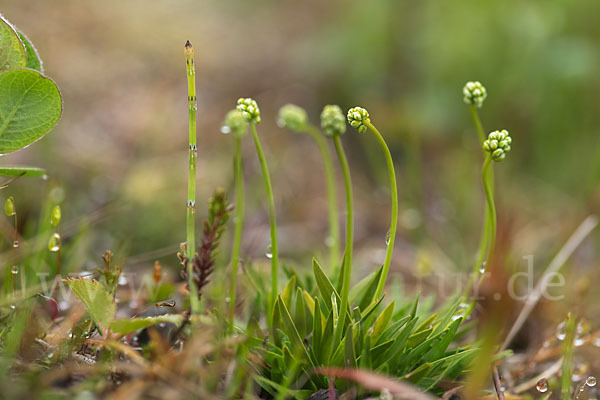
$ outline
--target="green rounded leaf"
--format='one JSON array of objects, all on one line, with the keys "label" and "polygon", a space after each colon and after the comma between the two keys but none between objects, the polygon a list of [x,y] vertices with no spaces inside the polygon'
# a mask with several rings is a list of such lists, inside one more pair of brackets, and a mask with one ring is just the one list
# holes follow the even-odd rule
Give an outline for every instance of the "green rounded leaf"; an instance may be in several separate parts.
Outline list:
[{"label": "green rounded leaf", "polygon": [[10,166],[8,167],[0,167],[0,176],[15,177],[30,177],[35,178],[40,177],[44,178],[46,176],[46,170],[40,168],[34,167],[24,167]]},{"label": "green rounded leaf", "polygon": [[58,121],[62,112],[62,105],[60,93],[55,83],[50,79],[43,76],[38,72],[30,69],[16,69],[0,73],[0,155],[18,150],[36,141],[46,134]]},{"label": "green rounded leaf", "polygon": [[43,74],[43,64],[39,55],[36,49],[28,38],[23,33],[19,31],[18,34],[24,46],[26,54],[26,67],[33,69]]},{"label": "green rounded leaf", "polygon": [[26,51],[24,46],[11,24],[0,15],[0,72],[11,69],[25,67],[26,65]]}]

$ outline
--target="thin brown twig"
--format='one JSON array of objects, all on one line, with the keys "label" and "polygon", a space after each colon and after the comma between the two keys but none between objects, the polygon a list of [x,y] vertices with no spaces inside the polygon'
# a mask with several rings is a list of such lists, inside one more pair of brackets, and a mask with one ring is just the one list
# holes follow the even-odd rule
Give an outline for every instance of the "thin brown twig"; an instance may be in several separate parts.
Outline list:
[{"label": "thin brown twig", "polygon": [[492,368],[492,374],[494,386],[497,394],[498,400],[505,400],[504,390],[501,383],[499,374],[497,366],[494,364]]},{"label": "thin brown twig", "polygon": [[598,224],[598,218],[594,215],[590,215],[582,222],[552,260],[542,276],[539,280],[533,292],[528,299],[513,325],[502,345],[499,351],[504,351],[512,341],[525,322],[544,292],[551,278],[564,264],[576,249],[589,234]]}]

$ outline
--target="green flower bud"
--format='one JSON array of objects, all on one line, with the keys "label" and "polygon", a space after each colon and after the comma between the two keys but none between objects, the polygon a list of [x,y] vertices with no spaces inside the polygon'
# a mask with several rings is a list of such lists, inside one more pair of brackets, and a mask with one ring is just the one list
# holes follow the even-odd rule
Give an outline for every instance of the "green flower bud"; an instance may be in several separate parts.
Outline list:
[{"label": "green flower bud", "polygon": [[247,122],[261,123],[260,111],[256,101],[250,98],[238,98],[236,109],[241,111]]},{"label": "green flower bud", "polygon": [[248,122],[245,117],[243,113],[237,109],[235,109],[230,111],[226,114],[223,129],[227,128],[231,132],[237,137],[241,137],[246,134],[247,130]]},{"label": "green flower bud", "polygon": [[6,199],[5,204],[5,212],[7,216],[11,216],[15,215],[16,211],[15,204],[14,206],[14,201],[13,197],[10,197]]},{"label": "green flower bud", "polygon": [[497,162],[501,161],[506,157],[506,153],[511,150],[511,146],[512,140],[507,130],[500,131],[496,131],[492,132],[488,135],[488,139],[484,141],[483,146],[483,150],[491,154],[492,159]]},{"label": "green flower bud", "polygon": [[280,108],[277,121],[278,126],[285,127],[294,132],[300,133],[305,131],[308,120],[306,111],[302,108],[296,105],[291,104],[287,104]]},{"label": "green flower bud", "polygon": [[367,110],[361,107],[355,107],[348,110],[347,117],[348,123],[359,131],[359,133],[364,133],[367,129],[365,122],[370,122],[369,114]]},{"label": "green flower bud", "polygon": [[484,86],[478,81],[470,81],[465,84],[463,90],[464,102],[467,104],[472,104],[479,108],[481,107],[483,102],[487,96],[487,92]]},{"label": "green flower bud", "polygon": [[321,115],[321,126],[326,136],[333,137],[345,133],[346,129],[346,124],[344,116],[342,111],[340,107],[336,105],[326,105],[323,109]]},{"label": "green flower bud", "polygon": [[50,218],[50,222],[52,226],[57,227],[59,224],[61,220],[61,209],[59,205],[55,205],[52,210]]}]

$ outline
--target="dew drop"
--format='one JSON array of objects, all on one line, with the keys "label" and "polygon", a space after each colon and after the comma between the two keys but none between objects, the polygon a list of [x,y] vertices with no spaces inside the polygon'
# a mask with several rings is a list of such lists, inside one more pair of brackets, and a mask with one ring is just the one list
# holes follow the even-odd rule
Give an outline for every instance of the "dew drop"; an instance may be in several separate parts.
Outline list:
[{"label": "dew drop", "polygon": [[54,355],[54,353],[52,352],[48,354],[47,357],[49,359],[51,359]]},{"label": "dew drop", "polygon": [[579,363],[581,364],[576,364],[573,370],[572,375],[572,381],[575,382],[581,381],[585,376],[589,370],[589,365],[586,363]]},{"label": "dew drop", "polygon": [[227,125],[222,125],[224,126],[221,126],[220,130],[222,134],[226,134],[225,135],[230,133],[231,132],[231,128]]},{"label": "dew drop", "polygon": [[483,261],[480,266],[479,268],[479,272],[480,274],[484,274],[486,271],[486,261]]},{"label": "dew drop", "polygon": [[11,273],[14,275],[17,275],[19,272],[19,267],[17,265],[13,265],[11,269]]},{"label": "dew drop", "polygon": [[272,259],[273,258],[272,247],[270,243],[265,250],[265,255],[268,259]]},{"label": "dew drop", "polygon": [[469,304],[465,303],[460,303],[451,319],[454,321],[460,318],[464,318],[464,317],[466,313],[469,308]]},{"label": "dew drop", "polygon": [[590,387],[594,387],[597,383],[597,379],[593,376],[589,376],[586,380],[586,385]]},{"label": "dew drop", "polygon": [[231,299],[229,296],[225,298],[225,302],[228,303],[232,302],[231,301]]},{"label": "dew drop", "polygon": [[561,341],[565,339],[566,335],[566,333],[565,329],[566,325],[565,321],[562,321],[557,327],[556,334],[555,334],[557,339]]},{"label": "dew drop", "polygon": [[15,310],[16,309],[16,305],[15,304],[11,304],[10,307],[10,309]]},{"label": "dew drop", "polygon": [[18,248],[19,246],[19,241],[17,240],[16,239],[13,243],[13,248]]},{"label": "dew drop", "polygon": [[578,322],[576,329],[574,341],[574,346],[578,347],[583,345],[584,343],[585,345],[585,339],[586,337],[589,333],[591,329],[590,325],[586,320],[582,320]]},{"label": "dew drop", "polygon": [[58,305],[59,310],[63,311],[68,309],[70,307],[70,303],[67,301],[63,300],[59,302]]},{"label": "dew drop", "polygon": [[61,237],[59,233],[55,232],[50,238],[49,242],[48,243],[48,249],[52,252],[58,252],[61,248]]},{"label": "dew drop", "polygon": [[123,286],[127,285],[128,283],[128,281],[126,277],[122,275],[121,275],[118,280],[118,285]]},{"label": "dew drop", "polygon": [[547,392],[548,388],[548,382],[546,378],[543,378],[539,380],[536,385],[536,388],[538,392],[543,393]]},{"label": "dew drop", "polygon": [[166,323],[162,322],[157,325],[161,328],[162,328],[166,327]]},{"label": "dew drop", "polygon": [[391,240],[391,232],[389,229],[386,234],[385,241],[386,245],[389,245]]},{"label": "dew drop", "polygon": [[325,240],[325,245],[330,248],[333,247],[334,243],[334,238],[331,236],[327,236]]}]

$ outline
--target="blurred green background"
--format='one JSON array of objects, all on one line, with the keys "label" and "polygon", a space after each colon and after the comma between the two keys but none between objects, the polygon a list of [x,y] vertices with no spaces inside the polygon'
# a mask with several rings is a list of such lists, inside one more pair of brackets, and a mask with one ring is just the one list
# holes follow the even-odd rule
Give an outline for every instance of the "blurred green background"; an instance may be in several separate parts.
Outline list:
[{"label": "blurred green background", "polygon": [[[24,221],[35,221],[47,189],[60,184],[64,189],[63,216],[74,225],[90,223],[91,228],[74,264],[97,261],[107,247],[142,263],[161,258],[166,265],[177,266],[174,251],[184,239],[187,162],[187,94],[183,45],[188,38],[195,46],[199,110],[198,215],[203,217],[207,198],[216,186],[232,188],[232,137],[220,133],[222,118],[240,96],[253,96],[260,104],[263,122],[259,127],[272,173],[284,260],[305,260],[315,252],[324,254],[327,225],[324,181],[318,150],[310,138],[280,130],[274,121],[279,107],[289,102],[305,107],[316,124],[322,105],[364,106],[387,139],[396,161],[400,192],[401,225],[393,265],[394,271],[446,271],[470,269],[478,243],[484,203],[480,180],[482,157],[467,105],[462,102],[462,87],[467,80],[481,80],[489,94],[480,115],[486,130],[509,129],[515,145],[506,161],[496,166],[500,248],[506,249],[507,269],[523,268],[523,255],[535,254],[535,268],[540,270],[584,216],[600,210],[600,53],[600,1],[520,1],[370,1],[129,1],[5,0],[0,11],[32,39],[45,62],[46,73],[57,81],[64,97],[64,114],[58,126],[45,138],[28,149],[2,157],[3,164],[28,163],[49,169],[49,182],[20,179],[2,194],[14,196]],[[367,271],[382,262],[389,208],[386,168],[374,138],[349,129],[343,140],[349,154],[355,188],[357,261]],[[262,258],[268,241],[268,224],[259,165],[249,137],[244,148],[247,191],[247,220],[243,248],[245,256]],[[598,234],[577,259],[576,272],[597,270]]]}]

